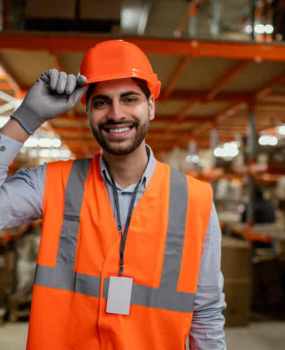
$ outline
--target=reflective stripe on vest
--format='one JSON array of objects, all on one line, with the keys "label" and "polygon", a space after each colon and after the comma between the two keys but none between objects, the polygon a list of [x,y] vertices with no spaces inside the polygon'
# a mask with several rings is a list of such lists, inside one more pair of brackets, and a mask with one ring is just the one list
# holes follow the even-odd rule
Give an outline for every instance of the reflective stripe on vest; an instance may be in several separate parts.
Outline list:
[{"label": "reflective stripe on vest", "polygon": [[[177,288],[180,271],[184,240],[188,198],[188,192],[186,176],[178,171],[171,169],[170,178],[170,194],[167,236],[165,246],[163,266],[160,284],[160,288],[154,288],[133,283],[131,303],[137,305],[161,309],[188,313],[193,311],[195,294],[191,293],[177,292]],[[95,297],[100,297],[100,289],[101,277],[83,274],[74,271],[79,223],[80,212],[84,193],[84,187],[87,177],[91,161],[90,159],[74,160],[66,188],[65,194],[64,217],[60,237],[57,259],[55,268],[45,266],[41,265],[37,265],[35,284],[40,286],[66,290]],[[107,299],[108,293],[109,279],[105,277],[104,282],[103,298]]]}]

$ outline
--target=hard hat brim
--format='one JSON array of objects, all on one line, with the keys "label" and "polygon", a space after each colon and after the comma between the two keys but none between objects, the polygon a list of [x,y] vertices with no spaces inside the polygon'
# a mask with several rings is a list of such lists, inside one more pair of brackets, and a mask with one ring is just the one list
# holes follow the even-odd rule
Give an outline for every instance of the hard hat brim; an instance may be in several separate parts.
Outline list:
[{"label": "hard hat brim", "polygon": [[[89,85],[93,83],[98,83],[103,81],[107,81],[121,79],[131,78],[135,78],[143,80],[146,82],[150,91],[151,95],[153,95],[154,99],[158,98],[160,93],[161,83],[157,78],[157,74],[152,74],[152,76],[147,75],[147,76],[141,72],[137,70],[133,70],[130,72],[121,72],[118,74],[102,75],[98,75],[90,76],[87,81],[87,85]],[[86,103],[86,94],[82,97],[81,101],[84,106]]]}]

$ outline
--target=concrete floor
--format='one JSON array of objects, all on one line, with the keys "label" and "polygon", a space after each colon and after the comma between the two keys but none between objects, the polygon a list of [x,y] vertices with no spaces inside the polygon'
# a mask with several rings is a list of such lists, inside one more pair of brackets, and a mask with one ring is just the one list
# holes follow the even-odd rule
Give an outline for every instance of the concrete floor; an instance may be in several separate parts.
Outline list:
[{"label": "concrete floor", "polygon": [[[285,340],[285,322],[271,321],[269,322],[252,322],[249,327],[231,328],[226,328],[227,350],[233,350],[249,349],[252,350],[278,350],[284,348]],[[24,322],[13,324],[7,322],[4,326],[0,326],[0,350],[25,350],[26,338],[27,336],[28,324]]]}]

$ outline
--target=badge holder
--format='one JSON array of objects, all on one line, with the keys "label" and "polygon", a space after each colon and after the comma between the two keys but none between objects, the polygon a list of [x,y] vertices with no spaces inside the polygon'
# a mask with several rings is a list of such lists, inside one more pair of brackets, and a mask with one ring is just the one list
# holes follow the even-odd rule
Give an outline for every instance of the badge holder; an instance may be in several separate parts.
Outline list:
[{"label": "badge holder", "polygon": [[133,282],[133,278],[121,277],[110,277],[106,312],[111,314],[130,315],[130,308],[132,289]]}]

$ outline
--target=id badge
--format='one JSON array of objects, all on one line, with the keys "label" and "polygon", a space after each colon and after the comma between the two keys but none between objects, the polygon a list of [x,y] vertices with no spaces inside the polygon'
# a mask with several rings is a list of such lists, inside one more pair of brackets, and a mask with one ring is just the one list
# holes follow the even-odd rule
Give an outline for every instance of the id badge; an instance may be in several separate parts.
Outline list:
[{"label": "id badge", "polygon": [[106,312],[108,313],[125,315],[129,315],[130,311],[130,307],[131,297],[132,292],[133,278],[121,277],[110,277],[107,304]]}]

